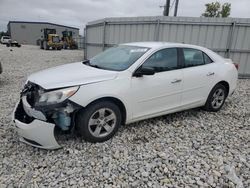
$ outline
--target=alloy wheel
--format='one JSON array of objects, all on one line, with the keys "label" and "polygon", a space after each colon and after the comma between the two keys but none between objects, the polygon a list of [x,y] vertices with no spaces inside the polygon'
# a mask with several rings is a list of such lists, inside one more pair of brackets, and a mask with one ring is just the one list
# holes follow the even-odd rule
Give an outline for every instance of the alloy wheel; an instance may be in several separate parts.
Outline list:
[{"label": "alloy wheel", "polygon": [[217,109],[221,107],[225,99],[225,93],[223,89],[217,89],[214,93],[212,97],[212,100],[211,104],[213,108]]},{"label": "alloy wheel", "polygon": [[108,108],[101,108],[94,112],[90,118],[88,123],[88,127],[89,131],[93,136],[98,138],[107,136],[108,135],[114,130],[116,123],[117,119],[115,114],[114,111]]}]

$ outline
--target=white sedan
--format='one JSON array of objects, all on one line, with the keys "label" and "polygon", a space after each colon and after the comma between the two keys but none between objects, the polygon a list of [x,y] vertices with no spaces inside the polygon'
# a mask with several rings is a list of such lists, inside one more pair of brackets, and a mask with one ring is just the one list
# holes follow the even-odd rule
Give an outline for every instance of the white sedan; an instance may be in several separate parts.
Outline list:
[{"label": "white sedan", "polygon": [[86,61],[63,65],[36,73],[29,77],[22,92],[13,114],[13,118],[22,142],[41,148],[55,149],[60,147],[54,136],[54,129],[57,128],[63,131],[75,130],[87,141],[92,142],[102,142],[111,138],[122,124],[127,124],[141,120],[188,109],[202,107],[206,110],[215,112],[221,109],[227,97],[233,93],[236,87],[238,74],[236,65],[206,48],[192,45],[172,43],[154,42],[141,42],[124,44],[111,48]]}]

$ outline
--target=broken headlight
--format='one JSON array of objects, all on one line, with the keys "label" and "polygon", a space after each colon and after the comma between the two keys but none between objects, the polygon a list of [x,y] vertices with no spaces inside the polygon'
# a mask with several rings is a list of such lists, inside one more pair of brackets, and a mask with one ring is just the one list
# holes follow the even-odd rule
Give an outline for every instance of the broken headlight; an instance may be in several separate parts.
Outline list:
[{"label": "broken headlight", "polygon": [[75,94],[79,88],[78,86],[74,87],[73,87],[61,89],[51,91],[42,93],[39,93],[39,98],[37,104],[38,106],[51,105],[63,102],[64,101]]}]

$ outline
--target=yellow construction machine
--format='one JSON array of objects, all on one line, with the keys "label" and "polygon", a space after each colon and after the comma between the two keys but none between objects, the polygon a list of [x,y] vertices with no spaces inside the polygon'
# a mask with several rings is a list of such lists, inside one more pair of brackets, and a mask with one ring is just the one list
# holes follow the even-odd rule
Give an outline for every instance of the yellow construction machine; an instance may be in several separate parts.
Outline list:
[{"label": "yellow construction machine", "polygon": [[56,34],[56,30],[55,29],[51,29],[45,28],[43,31],[44,35],[43,33],[43,39],[41,39],[40,45],[40,49],[48,50],[50,49],[61,50],[63,47],[63,43],[60,39],[59,35]]},{"label": "yellow construction machine", "polygon": [[62,36],[63,48],[66,49],[78,49],[78,47],[77,43],[73,38],[73,32],[71,31],[66,30],[62,32]]}]

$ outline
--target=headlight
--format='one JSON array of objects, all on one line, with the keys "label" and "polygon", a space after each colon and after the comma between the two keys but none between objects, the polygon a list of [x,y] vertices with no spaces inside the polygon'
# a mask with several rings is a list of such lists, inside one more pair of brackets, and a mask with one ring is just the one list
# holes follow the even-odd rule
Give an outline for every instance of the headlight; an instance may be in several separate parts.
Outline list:
[{"label": "headlight", "polygon": [[79,87],[77,86],[75,87],[73,87],[62,89],[57,90],[49,92],[41,93],[39,96],[38,105],[47,105],[60,103],[64,101],[68,98],[74,95],[77,91]]}]

